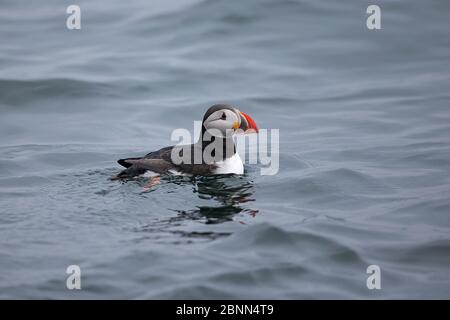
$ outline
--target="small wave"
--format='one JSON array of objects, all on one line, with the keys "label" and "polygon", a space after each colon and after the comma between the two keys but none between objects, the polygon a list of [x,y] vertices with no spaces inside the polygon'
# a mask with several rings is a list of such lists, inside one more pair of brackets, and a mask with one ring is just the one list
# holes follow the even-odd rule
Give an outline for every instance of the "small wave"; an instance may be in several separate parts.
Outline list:
[{"label": "small wave", "polygon": [[80,98],[90,96],[95,96],[102,92],[110,95],[114,94],[114,86],[110,84],[96,82],[71,79],[42,79],[26,80],[4,79],[0,79],[0,105],[18,106],[31,105],[35,104],[37,100],[48,100],[60,98],[62,99],[73,98]]}]

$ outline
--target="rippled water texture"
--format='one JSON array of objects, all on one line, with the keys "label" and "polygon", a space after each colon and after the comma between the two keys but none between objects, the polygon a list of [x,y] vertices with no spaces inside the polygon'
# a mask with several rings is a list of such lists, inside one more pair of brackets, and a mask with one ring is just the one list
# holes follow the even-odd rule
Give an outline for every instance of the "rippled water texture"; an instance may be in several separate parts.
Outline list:
[{"label": "rippled water texture", "polygon": [[[359,1],[230,0],[180,1],[74,1],[82,8],[82,30],[66,30],[67,2],[54,0],[30,1],[4,0],[0,14],[0,298],[450,298],[450,94],[450,25],[448,1],[376,1],[382,7],[382,30],[370,32],[366,27],[366,3]],[[193,129],[193,120],[200,120],[208,105],[220,102],[232,103],[251,115],[261,128],[280,128],[280,172],[273,176],[261,176],[259,165],[247,165],[245,177],[165,178],[152,192],[141,193],[145,179],[124,183],[107,179],[118,171],[117,158],[138,155],[171,144],[170,135],[174,128]],[[72,263],[82,267],[82,291],[66,290],[66,267]],[[373,263],[381,267],[381,290],[366,289],[366,268]]]}]

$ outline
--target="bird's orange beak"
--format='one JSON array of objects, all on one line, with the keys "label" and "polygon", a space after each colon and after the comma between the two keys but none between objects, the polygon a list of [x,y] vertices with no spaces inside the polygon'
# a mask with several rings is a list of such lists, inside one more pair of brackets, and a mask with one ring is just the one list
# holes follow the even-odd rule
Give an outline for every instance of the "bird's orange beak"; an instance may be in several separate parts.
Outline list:
[{"label": "bird's orange beak", "polygon": [[258,133],[259,131],[258,127],[257,127],[256,123],[250,116],[245,113],[241,111],[239,111],[242,117],[242,118],[240,119],[245,121],[241,121],[241,126],[240,128],[244,130],[244,133],[254,133],[252,132]]}]

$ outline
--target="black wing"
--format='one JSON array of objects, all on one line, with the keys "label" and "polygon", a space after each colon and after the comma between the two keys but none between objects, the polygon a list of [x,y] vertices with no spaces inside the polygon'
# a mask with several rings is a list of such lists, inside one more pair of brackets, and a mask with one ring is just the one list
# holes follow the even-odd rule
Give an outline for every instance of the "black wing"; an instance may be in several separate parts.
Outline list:
[{"label": "black wing", "polygon": [[171,153],[173,146],[168,147],[149,153],[143,157],[127,158],[118,160],[119,164],[126,168],[116,176],[112,178],[113,180],[120,179],[125,179],[134,177],[140,175],[144,174],[148,170],[161,174],[166,173],[170,169],[174,168],[174,166],[170,160]]},{"label": "black wing", "polygon": [[[159,174],[167,173],[171,169],[173,169],[185,173],[196,175],[210,175],[217,166],[203,163],[199,164],[188,163],[174,164],[172,161],[171,157],[174,146],[168,147],[149,153],[143,157],[121,159],[117,162],[126,168],[116,176],[112,178],[114,180],[131,178],[143,174],[147,171],[152,171]],[[200,146],[193,144],[190,147],[192,160],[195,151],[194,150]],[[180,148],[177,152],[184,152]]]}]

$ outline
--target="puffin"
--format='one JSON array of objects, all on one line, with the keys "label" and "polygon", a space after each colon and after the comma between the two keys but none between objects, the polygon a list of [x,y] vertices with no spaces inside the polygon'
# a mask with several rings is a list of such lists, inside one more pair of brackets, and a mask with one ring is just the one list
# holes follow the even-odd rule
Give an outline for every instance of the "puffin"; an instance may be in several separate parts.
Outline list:
[{"label": "puffin", "polygon": [[147,188],[159,183],[159,175],[186,175],[190,176],[203,175],[231,174],[240,175],[244,174],[244,165],[236,149],[233,136],[238,133],[248,134],[255,133],[259,131],[255,121],[247,114],[228,104],[216,104],[208,108],[203,117],[200,137],[196,143],[188,145],[182,145],[168,146],[140,157],[120,159],[117,163],[126,168],[111,179],[116,180],[127,180],[142,176],[147,176],[151,177]]}]

